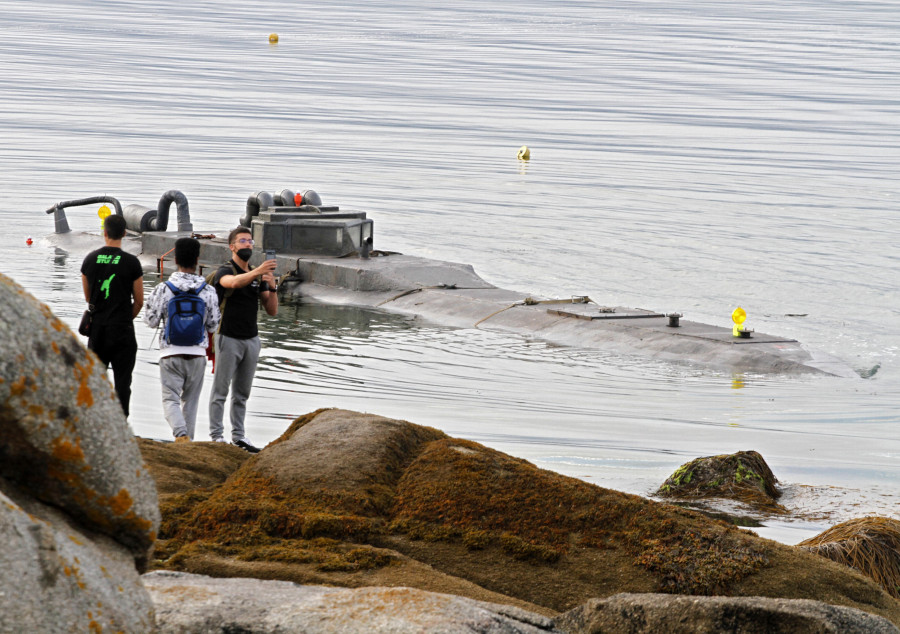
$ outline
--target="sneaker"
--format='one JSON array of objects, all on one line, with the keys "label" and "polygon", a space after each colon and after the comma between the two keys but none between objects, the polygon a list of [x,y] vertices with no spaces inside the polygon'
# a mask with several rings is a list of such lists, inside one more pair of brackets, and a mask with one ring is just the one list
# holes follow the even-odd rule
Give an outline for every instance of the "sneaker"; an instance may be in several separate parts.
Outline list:
[{"label": "sneaker", "polygon": [[220,437],[216,437],[218,438],[212,438],[211,440],[212,442],[221,443],[227,443],[227,442],[224,438]]},{"label": "sneaker", "polygon": [[190,442],[191,440],[188,436],[184,435],[185,436],[180,436],[176,437],[174,442],[177,443],[181,443]]},{"label": "sneaker", "polygon": [[256,447],[245,437],[237,440],[233,442],[234,445],[243,449],[251,453],[257,453],[261,451],[260,449]]}]

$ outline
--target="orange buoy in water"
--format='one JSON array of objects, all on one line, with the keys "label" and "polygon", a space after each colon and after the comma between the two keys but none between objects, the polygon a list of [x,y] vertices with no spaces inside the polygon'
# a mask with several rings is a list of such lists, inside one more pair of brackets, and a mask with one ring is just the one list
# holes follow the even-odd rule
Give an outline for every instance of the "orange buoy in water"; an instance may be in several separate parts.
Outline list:
[{"label": "orange buoy in water", "polygon": [[271,33],[268,38],[269,43],[277,43],[279,40],[279,36],[275,33]]},{"label": "orange buoy in water", "polygon": [[33,243],[33,241],[31,237],[30,236],[26,238],[26,245],[31,246]]}]

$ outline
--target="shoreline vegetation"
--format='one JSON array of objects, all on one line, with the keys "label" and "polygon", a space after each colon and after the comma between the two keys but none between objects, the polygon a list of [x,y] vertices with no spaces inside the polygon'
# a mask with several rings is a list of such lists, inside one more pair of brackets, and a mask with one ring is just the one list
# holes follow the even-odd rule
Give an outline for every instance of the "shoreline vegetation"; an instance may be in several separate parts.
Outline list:
[{"label": "shoreline vegetation", "polygon": [[[404,586],[510,605],[548,616],[556,616],[589,600],[623,592],[772,597],[813,600],[861,609],[900,624],[900,601],[860,572],[804,549],[780,544],[699,512],[608,489],[551,472],[470,441],[452,438],[433,428],[357,412],[326,408],[298,417],[284,433],[255,457],[229,445],[201,442],[178,444],[139,439],[140,450],[158,486],[162,523],[149,568],[224,577],[248,577],[357,588],[367,586]],[[708,491],[724,485],[772,510],[777,491],[774,478],[759,453],[743,452],[722,458],[718,470],[701,458],[679,469],[663,486],[674,492],[674,480]]]}]

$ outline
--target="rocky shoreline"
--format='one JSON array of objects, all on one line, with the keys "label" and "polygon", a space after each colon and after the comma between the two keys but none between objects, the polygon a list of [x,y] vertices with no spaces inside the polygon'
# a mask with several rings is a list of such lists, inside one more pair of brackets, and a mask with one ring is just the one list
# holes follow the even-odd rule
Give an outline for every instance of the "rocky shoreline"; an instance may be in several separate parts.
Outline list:
[{"label": "rocky shoreline", "polygon": [[[7,441],[0,446],[0,532],[7,547],[0,554],[0,632],[286,632],[420,632],[783,631],[900,632],[900,602],[885,583],[805,548],[782,545],[697,512],[604,488],[537,468],[528,462],[414,423],[332,408],[305,414],[256,456],[220,443],[165,443],[133,438],[102,367],[48,308],[0,274],[0,305],[11,318],[0,332],[0,418]],[[731,462],[741,481],[757,486],[746,470],[754,456]],[[898,554],[887,539],[888,556]]]}]

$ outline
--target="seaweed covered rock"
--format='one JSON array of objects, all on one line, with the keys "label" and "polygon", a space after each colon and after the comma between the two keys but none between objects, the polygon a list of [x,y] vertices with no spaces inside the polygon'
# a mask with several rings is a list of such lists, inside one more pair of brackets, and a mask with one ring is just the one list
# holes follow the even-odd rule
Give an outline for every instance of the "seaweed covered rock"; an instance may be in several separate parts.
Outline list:
[{"label": "seaweed covered rock", "polygon": [[852,520],[836,525],[814,537],[799,543],[798,547],[813,553],[851,567],[872,579],[893,596],[900,599],[900,520],[884,517],[872,516]]},{"label": "seaweed covered rock", "polygon": [[[164,518],[153,567],[216,576],[240,576],[349,587],[404,586],[515,606],[544,615],[568,610],[590,599],[622,592],[757,595],[826,600],[830,603],[864,608],[900,622],[900,604],[869,579],[845,567],[785,545],[758,538],[751,533],[693,511],[604,488],[546,470],[471,441],[451,438],[437,430],[375,415],[331,409],[300,416],[280,438],[244,462],[220,485],[171,495],[163,506]],[[202,443],[190,443],[184,451],[199,450]]]},{"label": "seaweed covered rock", "polygon": [[156,482],[159,500],[161,506],[174,496],[198,490],[211,490],[225,481],[251,454],[229,443],[202,442],[182,443],[160,442],[144,438],[137,438],[139,447],[147,466]]},{"label": "seaweed covered rock", "polygon": [[87,631],[101,629],[143,631],[152,623],[152,607],[136,570],[144,567],[160,521],[155,487],[102,365],[51,311],[7,277],[0,275],[0,374],[0,537],[0,631]]},{"label": "seaweed covered rock", "polygon": [[619,594],[605,599],[594,599],[554,619],[555,624],[566,632],[584,634],[607,632],[628,632],[632,634],[655,634],[662,631],[671,634],[695,634],[699,632],[757,632],[770,634],[781,633],[788,634],[833,632],[867,634],[899,634],[899,630],[887,619],[853,608],[832,606],[818,601],[759,597],[692,597],[657,594]]},{"label": "seaweed covered rock", "polygon": [[768,507],[770,511],[779,509],[776,502],[780,494],[776,486],[777,480],[761,455],[755,451],[742,451],[733,454],[721,455],[698,458],[679,467],[656,492],[658,496],[684,499],[697,498],[726,498],[759,507]]}]

